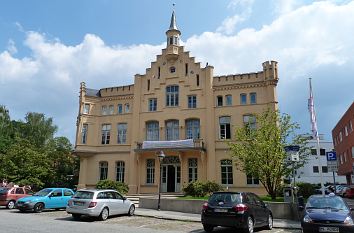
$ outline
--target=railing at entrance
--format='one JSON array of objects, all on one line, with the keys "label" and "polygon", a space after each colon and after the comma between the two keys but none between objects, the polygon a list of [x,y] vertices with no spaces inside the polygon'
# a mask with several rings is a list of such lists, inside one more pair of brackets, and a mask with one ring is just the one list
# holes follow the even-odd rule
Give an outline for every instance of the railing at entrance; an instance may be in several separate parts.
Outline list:
[{"label": "railing at entrance", "polygon": [[152,151],[166,149],[171,149],[180,151],[195,150],[201,150],[205,151],[205,148],[204,144],[203,139],[185,139],[187,140],[166,141],[151,141],[137,142],[137,146],[135,150],[136,152],[143,151]]}]

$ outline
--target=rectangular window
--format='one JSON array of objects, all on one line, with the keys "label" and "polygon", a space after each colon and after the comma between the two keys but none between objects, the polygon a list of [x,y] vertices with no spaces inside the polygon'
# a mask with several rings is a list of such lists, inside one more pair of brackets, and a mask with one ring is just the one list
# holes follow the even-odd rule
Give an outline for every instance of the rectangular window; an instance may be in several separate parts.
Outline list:
[{"label": "rectangular window", "polygon": [[311,155],[317,155],[317,150],[313,148],[311,150]]},{"label": "rectangular window", "polygon": [[119,161],[117,162],[116,163],[116,181],[123,183],[124,183],[124,179],[125,167],[125,162],[123,161]]},{"label": "rectangular window", "polygon": [[101,114],[103,115],[107,115],[108,113],[108,109],[106,105],[102,106]]},{"label": "rectangular window", "polygon": [[247,103],[247,94],[243,93],[241,94],[240,95],[240,104],[242,105],[246,105]]},{"label": "rectangular window", "polygon": [[90,104],[85,103],[83,109],[83,114],[89,114],[90,110]]},{"label": "rectangular window", "polygon": [[108,115],[109,113],[109,115],[113,115],[114,113],[114,105],[109,105]]},{"label": "rectangular window", "polygon": [[157,111],[157,98],[152,98],[150,99],[149,100],[149,109],[150,113],[152,111]]},{"label": "rectangular window", "polygon": [[228,117],[220,117],[219,120],[220,132],[219,130],[220,138],[221,139],[229,139],[231,138],[231,134],[230,119],[232,118]]},{"label": "rectangular window", "polygon": [[328,167],[326,166],[322,166],[322,173],[328,173]]},{"label": "rectangular window", "polygon": [[129,113],[130,111],[130,107],[129,103],[126,103],[125,106],[125,113]]},{"label": "rectangular window", "polygon": [[256,93],[250,93],[250,104],[256,104],[257,102]]},{"label": "rectangular window", "polygon": [[196,83],[198,87],[200,84],[199,75],[198,73],[196,76]]},{"label": "rectangular window", "polygon": [[158,66],[158,80],[160,78],[161,70],[160,66],[159,68]]},{"label": "rectangular window", "polygon": [[345,131],[344,129],[345,133],[345,136],[348,136],[348,128],[349,127],[345,126]]},{"label": "rectangular window", "polygon": [[118,114],[122,114],[123,112],[123,105],[122,104],[118,104]]},{"label": "rectangular window", "polygon": [[149,92],[150,88],[150,80],[147,80],[147,89]]},{"label": "rectangular window", "polygon": [[169,86],[167,87],[166,88],[166,106],[170,107],[174,107],[179,105],[179,86]]},{"label": "rectangular window", "polygon": [[232,104],[232,95],[226,95],[226,104],[227,106],[231,106]]},{"label": "rectangular window", "polygon": [[125,144],[126,142],[127,128],[127,124],[125,123],[119,123],[117,126],[117,143],[120,144]]},{"label": "rectangular window", "polygon": [[256,129],[256,117],[253,115],[244,115],[243,118],[243,122],[245,126],[246,124],[249,128],[250,129]]},{"label": "rectangular window", "polygon": [[99,168],[100,180],[106,180],[108,175],[108,162],[104,161],[99,163]]},{"label": "rectangular window", "polygon": [[349,131],[350,133],[353,132],[353,128],[352,121],[349,121]]},{"label": "rectangular window", "polygon": [[319,173],[319,167],[317,166],[313,166],[313,173]]},{"label": "rectangular window", "polygon": [[102,127],[102,133],[101,131],[102,138],[101,143],[104,144],[109,144],[110,140],[110,135],[111,125],[109,124],[103,124]]},{"label": "rectangular window", "polygon": [[351,148],[351,153],[353,159],[354,157],[354,146],[352,147]]},{"label": "rectangular window", "polygon": [[198,159],[196,158],[189,158],[188,161],[188,170],[189,178],[188,182],[192,182],[197,180],[198,178],[197,173],[198,175]]},{"label": "rectangular window", "polygon": [[146,183],[149,184],[154,184],[155,168],[155,160],[153,159],[147,159],[147,170]]},{"label": "rectangular window", "polygon": [[259,179],[252,176],[251,175],[247,175],[247,185],[259,185]]},{"label": "rectangular window", "polygon": [[217,96],[217,104],[216,102],[217,106],[218,107],[219,107],[223,106],[223,96]]},{"label": "rectangular window", "polygon": [[153,122],[147,122],[146,125],[146,140],[149,141],[158,141],[159,139],[159,122],[155,121],[151,121]]},{"label": "rectangular window", "polygon": [[191,96],[188,96],[188,108],[196,108],[197,106],[197,96],[193,95],[189,95]]},{"label": "rectangular window", "polygon": [[88,124],[83,124],[81,134],[82,137],[80,138],[82,139],[81,142],[82,144],[86,144],[87,142],[87,138]]},{"label": "rectangular window", "polygon": [[324,156],[325,154],[326,156],[326,150],[321,148],[320,151],[320,155]]},{"label": "rectangular window", "polygon": [[228,184],[233,184],[233,173],[232,164],[232,160],[221,160],[221,184],[230,185]]},{"label": "rectangular window", "polygon": [[200,136],[200,123],[199,119],[189,119],[185,121],[186,127],[186,139],[198,139]]},{"label": "rectangular window", "polygon": [[342,133],[341,131],[339,134],[339,141],[342,142],[343,138]]},{"label": "rectangular window", "polygon": [[189,75],[188,74],[188,63],[185,63],[185,76]]},{"label": "rectangular window", "polygon": [[166,140],[169,141],[174,140],[178,140],[179,138],[179,121],[177,120],[169,120],[171,121],[166,121]]}]

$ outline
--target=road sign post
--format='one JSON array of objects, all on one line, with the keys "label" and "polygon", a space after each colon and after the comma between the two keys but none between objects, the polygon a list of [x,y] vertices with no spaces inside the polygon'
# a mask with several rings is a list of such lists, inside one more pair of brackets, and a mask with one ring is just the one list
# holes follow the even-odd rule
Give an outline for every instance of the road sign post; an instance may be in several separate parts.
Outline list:
[{"label": "road sign post", "polygon": [[333,174],[334,191],[336,194],[336,189],[335,176],[335,172],[339,171],[338,170],[338,166],[336,152],[332,151],[330,152],[326,152],[327,162],[327,164],[328,172],[332,172]]}]

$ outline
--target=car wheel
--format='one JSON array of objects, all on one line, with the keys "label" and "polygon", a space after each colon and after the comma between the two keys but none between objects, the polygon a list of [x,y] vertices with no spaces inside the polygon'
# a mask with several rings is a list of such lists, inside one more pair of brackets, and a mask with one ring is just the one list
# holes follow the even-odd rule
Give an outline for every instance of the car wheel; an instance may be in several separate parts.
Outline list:
[{"label": "car wheel", "polygon": [[6,208],[9,209],[13,209],[15,206],[15,201],[11,200],[7,203]]},{"label": "car wheel", "polygon": [[204,231],[207,232],[212,232],[214,227],[212,225],[204,224],[203,225]]},{"label": "car wheel", "polygon": [[36,203],[34,206],[34,211],[35,213],[39,213],[43,211],[42,210],[44,209],[44,204],[42,203]]},{"label": "car wheel", "polygon": [[267,230],[272,230],[273,226],[273,218],[271,214],[269,214],[268,219],[268,225],[266,227]]},{"label": "car wheel", "polygon": [[76,220],[80,220],[81,215],[79,214],[72,214],[73,219]]},{"label": "car wheel", "polygon": [[245,229],[245,233],[253,233],[254,231],[254,222],[252,218],[250,217],[248,217],[247,222],[247,228]]},{"label": "car wheel", "polygon": [[131,205],[129,209],[128,215],[131,216],[133,216],[135,211],[135,206],[133,205]]},{"label": "car wheel", "polygon": [[109,212],[108,208],[104,208],[99,216],[99,219],[103,221],[107,220],[109,216]]}]

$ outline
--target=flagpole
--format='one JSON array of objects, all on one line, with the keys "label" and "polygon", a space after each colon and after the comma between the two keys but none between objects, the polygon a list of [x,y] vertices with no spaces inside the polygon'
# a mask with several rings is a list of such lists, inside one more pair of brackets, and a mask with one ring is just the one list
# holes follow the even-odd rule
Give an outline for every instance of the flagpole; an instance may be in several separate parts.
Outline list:
[{"label": "flagpole", "polygon": [[310,114],[312,130],[313,135],[316,139],[317,145],[316,154],[316,158],[318,161],[320,177],[321,187],[322,195],[325,195],[324,185],[323,182],[322,165],[320,151],[320,147],[319,136],[317,128],[317,122],[315,110],[314,105],[314,101],[312,89],[311,78],[309,78],[310,92],[310,97],[309,99],[308,106]]}]

